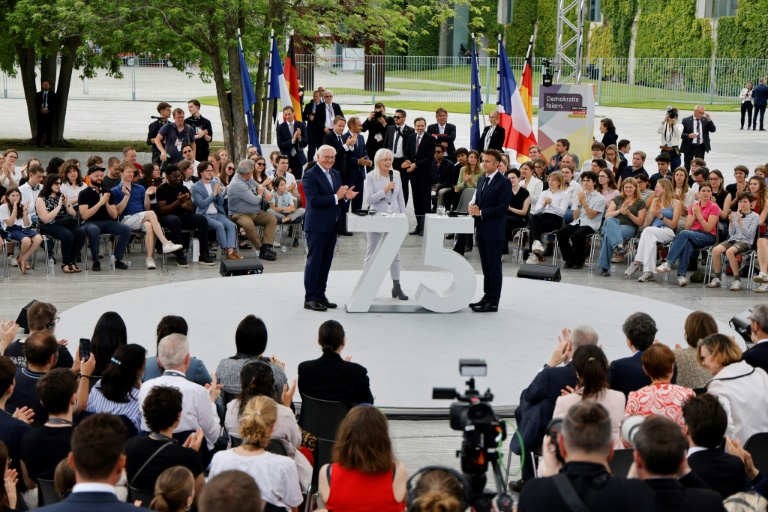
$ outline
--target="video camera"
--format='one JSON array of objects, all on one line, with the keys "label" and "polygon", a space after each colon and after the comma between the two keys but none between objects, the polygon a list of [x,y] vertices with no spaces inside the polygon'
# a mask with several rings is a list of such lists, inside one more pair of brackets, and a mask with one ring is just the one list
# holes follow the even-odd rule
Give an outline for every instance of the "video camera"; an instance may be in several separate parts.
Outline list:
[{"label": "video camera", "polygon": [[433,388],[433,399],[458,400],[450,405],[450,425],[453,430],[463,431],[462,449],[457,451],[457,456],[461,458],[461,471],[468,479],[470,488],[468,493],[471,497],[471,503],[477,512],[490,512],[492,508],[492,500],[497,494],[485,491],[487,480],[486,473],[490,462],[493,469],[498,495],[496,502],[499,512],[512,511],[512,500],[506,489],[506,484],[501,472],[497,450],[498,445],[506,438],[506,425],[498,419],[490,404],[494,398],[490,388],[481,394],[475,387],[475,376],[487,376],[487,365],[484,359],[460,359],[459,364],[460,375],[471,378],[466,382],[467,388],[464,394],[453,388]]},{"label": "video camera", "polygon": [[542,58],[542,84],[546,87],[552,86],[553,82],[552,65],[551,61],[547,58]]}]

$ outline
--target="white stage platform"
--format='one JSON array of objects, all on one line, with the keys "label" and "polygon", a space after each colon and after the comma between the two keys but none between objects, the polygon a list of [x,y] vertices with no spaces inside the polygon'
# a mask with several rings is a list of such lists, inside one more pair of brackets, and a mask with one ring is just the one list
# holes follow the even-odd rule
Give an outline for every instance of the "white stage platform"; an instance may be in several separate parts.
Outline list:
[{"label": "white stage platform", "polygon": [[[409,314],[345,313],[344,305],[362,272],[358,271],[333,271],[330,276],[327,297],[340,305],[335,311],[315,312],[303,309],[303,274],[298,272],[209,279],[175,283],[122,292],[81,304],[62,313],[56,336],[67,339],[73,353],[79,337],[90,337],[97,319],[104,311],[118,311],[128,326],[128,341],[146,346],[149,355],[156,354],[155,328],[161,317],[171,314],[183,316],[188,322],[192,355],[202,359],[212,373],[221,359],[235,354],[234,336],[237,325],[248,313],[263,318],[269,330],[268,356],[273,354],[285,362],[289,379],[296,377],[299,362],[320,356],[316,330],[327,319],[339,320],[345,328],[348,343],[344,353],[368,369],[376,405],[396,409],[446,408],[449,402],[431,400],[432,386],[464,388],[464,380],[458,375],[459,358],[486,358],[489,376],[477,379],[478,389],[490,388],[495,396],[494,407],[505,408],[518,404],[520,393],[548,360],[562,328],[586,323],[597,330],[603,348],[610,360],[630,355],[620,327],[627,316],[639,310],[648,313],[658,322],[658,340],[673,348],[676,343],[683,344],[683,324],[690,310],[651,299],[584,286],[505,277],[499,313],[477,315],[468,309],[452,314]],[[401,278],[405,292],[412,297],[420,281],[438,290],[448,287],[450,274],[435,272],[404,272]],[[396,303],[389,294],[391,282],[386,280],[379,293],[377,303]],[[742,339],[725,324],[720,324],[720,332],[735,336],[744,349]],[[482,294],[482,276],[478,276],[477,300]]]}]

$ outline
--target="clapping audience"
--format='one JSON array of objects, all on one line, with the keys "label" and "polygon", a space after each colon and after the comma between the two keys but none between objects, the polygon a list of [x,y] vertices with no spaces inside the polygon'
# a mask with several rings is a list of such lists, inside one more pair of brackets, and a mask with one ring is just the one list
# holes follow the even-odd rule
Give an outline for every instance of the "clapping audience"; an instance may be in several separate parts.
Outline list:
[{"label": "clapping audience", "polygon": [[123,417],[133,425],[137,434],[141,427],[141,412],[139,400],[139,389],[141,385],[141,377],[144,371],[146,350],[138,344],[130,344],[119,347],[110,358],[109,363],[101,378],[90,391],[86,411],[92,413],[109,413]]}]

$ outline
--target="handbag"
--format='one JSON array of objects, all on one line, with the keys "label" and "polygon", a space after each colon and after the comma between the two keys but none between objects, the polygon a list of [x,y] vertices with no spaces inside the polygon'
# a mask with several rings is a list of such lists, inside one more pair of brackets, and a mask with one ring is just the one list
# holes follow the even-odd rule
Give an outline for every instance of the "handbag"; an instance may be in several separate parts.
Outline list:
[{"label": "handbag", "polygon": [[71,214],[67,213],[62,217],[54,219],[54,224],[65,227],[71,227],[77,224],[77,220]]}]

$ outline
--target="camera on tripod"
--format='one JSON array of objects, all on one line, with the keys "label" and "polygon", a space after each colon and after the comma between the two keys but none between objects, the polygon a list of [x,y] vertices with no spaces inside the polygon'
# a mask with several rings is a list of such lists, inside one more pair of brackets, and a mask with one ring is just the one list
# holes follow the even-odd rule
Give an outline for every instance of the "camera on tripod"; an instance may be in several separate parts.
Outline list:
[{"label": "camera on tripod", "polygon": [[542,85],[546,87],[552,86],[553,82],[552,65],[551,61],[547,58],[542,58]]}]

